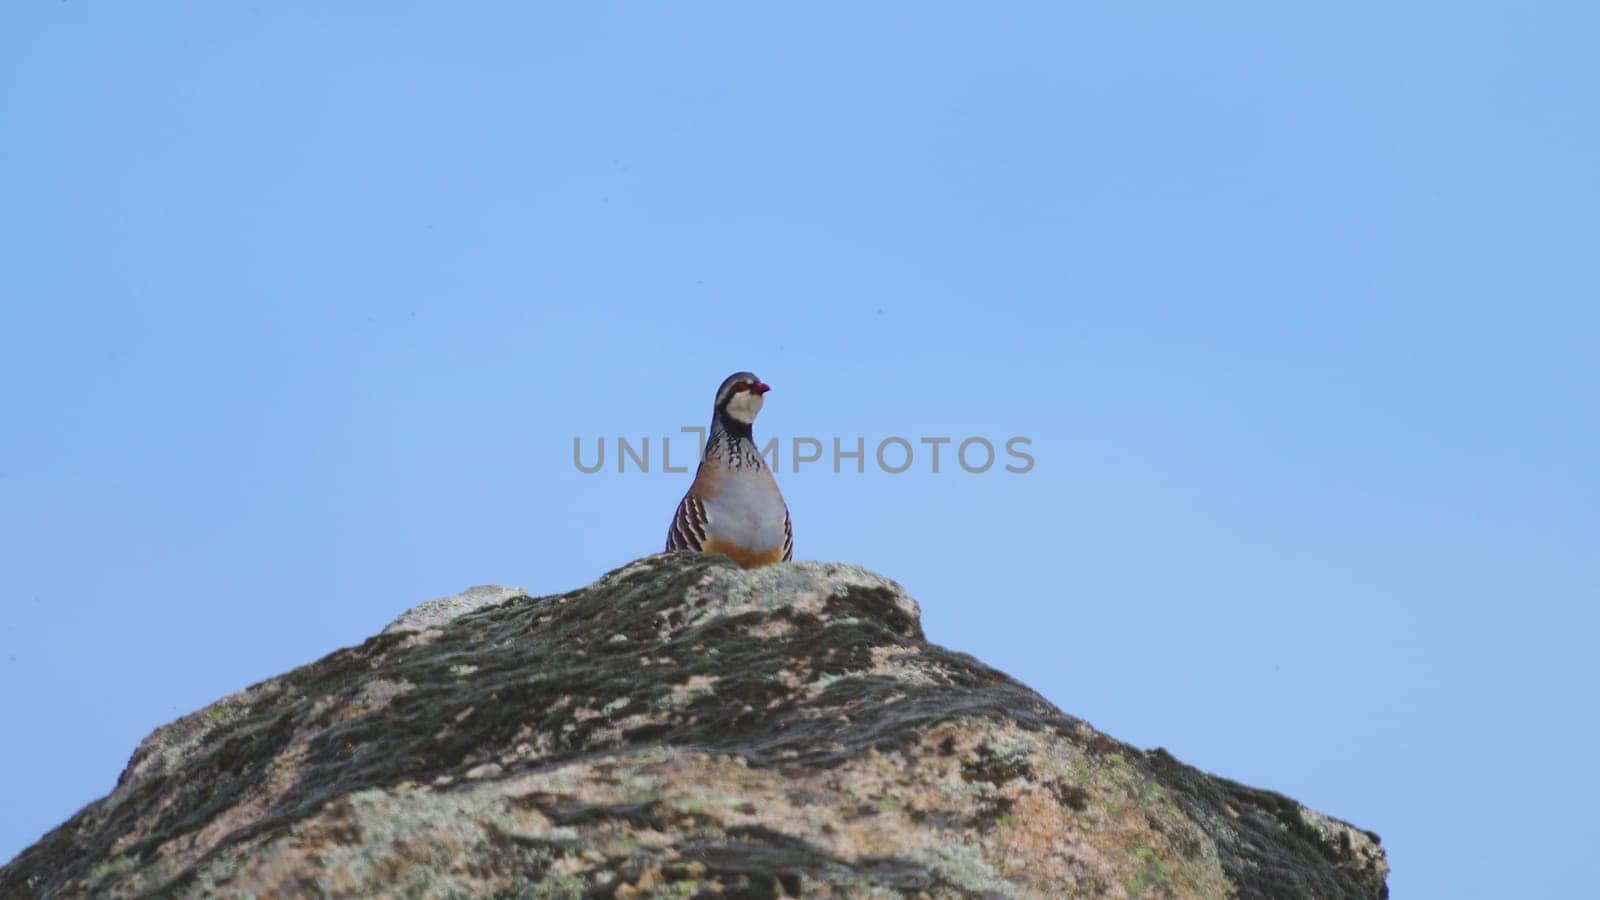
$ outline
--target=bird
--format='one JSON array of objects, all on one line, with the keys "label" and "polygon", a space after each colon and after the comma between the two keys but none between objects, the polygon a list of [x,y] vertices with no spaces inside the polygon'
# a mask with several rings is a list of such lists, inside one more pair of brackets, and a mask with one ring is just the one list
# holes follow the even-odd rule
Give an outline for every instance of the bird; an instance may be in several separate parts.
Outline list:
[{"label": "bird", "polygon": [[743,371],[727,376],[716,392],[711,426],[695,476],[677,508],[668,530],[666,549],[724,554],[743,568],[748,569],[793,559],[792,524],[787,506],[768,465],[754,442],[752,427],[770,387],[751,372]]}]

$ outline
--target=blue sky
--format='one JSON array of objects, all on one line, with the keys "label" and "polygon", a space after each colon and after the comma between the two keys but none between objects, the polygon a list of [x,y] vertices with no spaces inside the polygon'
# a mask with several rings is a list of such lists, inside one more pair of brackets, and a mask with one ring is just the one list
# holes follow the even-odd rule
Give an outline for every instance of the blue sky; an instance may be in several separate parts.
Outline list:
[{"label": "blue sky", "polygon": [[666,435],[707,420],[712,390],[729,371],[751,368],[774,386],[757,434],[844,439],[1028,436],[1036,463],[1029,473],[834,472],[825,464],[781,473],[801,558],[855,561],[903,582],[921,602],[930,639],[976,655],[1119,738],[1293,797],[1383,835],[1397,898],[1539,896],[1594,882],[1593,649],[1600,584],[1600,376],[1600,144],[1593,8],[1577,4],[1146,5],[1134,8],[872,4],[755,12],[740,6],[584,5],[578,10],[388,3],[235,5],[10,4],[0,16],[0,765],[0,860],[111,788],[134,745],[154,727],[229,692],[363,639],[413,603],[487,581],[564,591],[660,546],[686,475],[576,471],[571,440]]}]

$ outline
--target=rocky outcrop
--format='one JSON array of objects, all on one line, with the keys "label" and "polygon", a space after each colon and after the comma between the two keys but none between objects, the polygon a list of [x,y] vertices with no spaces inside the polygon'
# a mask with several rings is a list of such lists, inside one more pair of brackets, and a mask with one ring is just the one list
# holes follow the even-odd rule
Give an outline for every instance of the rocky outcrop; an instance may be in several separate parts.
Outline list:
[{"label": "rocky outcrop", "polygon": [[537,598],[489,587],[416,608],[371,640],[221,700],[156,731],[136,751],[116,787],[0,870],[0,896],[786,897],[1384,897],[1387,863],[1377,837],[1280,796],[1203,774],[1169,756],[1128,747],[1059,710],[1002,672],[923,640],[917,604],[894,583],[851,566],[792,562],[744,572],[720,557],[676,553],[643,558],[569,594]]}]

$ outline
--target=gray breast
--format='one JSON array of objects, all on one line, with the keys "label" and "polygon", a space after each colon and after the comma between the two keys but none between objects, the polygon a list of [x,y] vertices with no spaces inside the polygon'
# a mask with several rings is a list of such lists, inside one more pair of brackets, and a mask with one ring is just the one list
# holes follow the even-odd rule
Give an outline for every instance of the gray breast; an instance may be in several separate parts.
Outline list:
[{"label": "gray breast", "polygon": [[769,471],[762,469],[727,471],[718,479],[716,495],[704,501],[707,516],[706,531],[709,538],[727,541],[750,550],[763,550],[782,546],[785,536],[786,508],[776,484]]}]

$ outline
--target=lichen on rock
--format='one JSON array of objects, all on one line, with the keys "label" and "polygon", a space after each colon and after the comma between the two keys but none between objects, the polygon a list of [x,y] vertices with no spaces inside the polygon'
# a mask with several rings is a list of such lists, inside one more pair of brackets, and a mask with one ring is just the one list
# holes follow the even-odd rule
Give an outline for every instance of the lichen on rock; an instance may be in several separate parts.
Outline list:
[{"label": "lichen on rock", "polygon": [[746,571],[719,557],[671,552],[629,563],[585,589],[537,599],[515,589],[484,587],[416,607],[369,641],[240,692],[158,730],[138,748],[112,794],[91,804],[0,870],[0,896],[293,896],[704,897],[1384,897],[1387,863],[1376,836],[1277,796],[1198,772],[1163,752],[1129,748],[1059,710],[1001,672],[924,640],[917,605],[896,583],[853,566],[792,562]]}]

